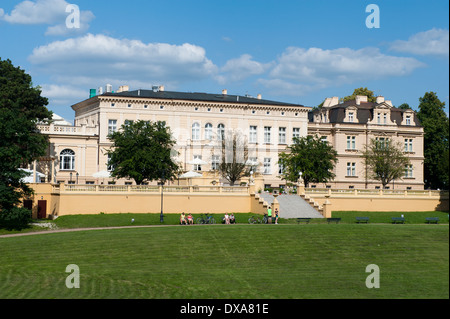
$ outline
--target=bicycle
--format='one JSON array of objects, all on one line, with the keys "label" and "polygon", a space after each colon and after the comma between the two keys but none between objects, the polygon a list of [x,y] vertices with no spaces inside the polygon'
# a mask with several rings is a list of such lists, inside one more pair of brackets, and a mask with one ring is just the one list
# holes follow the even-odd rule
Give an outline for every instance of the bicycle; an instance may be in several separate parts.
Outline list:
[{"label": "bicycle", "polygon": [[212,215],[206,214],[201,214],[201,217],[197,218],[196,223],[199,224],[215,224],[215,220]]},{"label": "bicycle", "polygon": [[249,218],[248,221],[249,224],[255,224],[260,223],[258,224],[262,223],[262,220],[258,217],[253,216]]}]

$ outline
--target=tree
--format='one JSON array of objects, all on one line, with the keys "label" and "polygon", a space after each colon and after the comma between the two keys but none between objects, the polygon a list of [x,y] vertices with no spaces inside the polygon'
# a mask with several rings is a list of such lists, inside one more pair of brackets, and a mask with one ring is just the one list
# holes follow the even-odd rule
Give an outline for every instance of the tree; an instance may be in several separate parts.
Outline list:
[{"label": "tree", "polygon": [[400,109],[406,109],[404,110],[408,109],[412,109],[411,108],[408,103],[404,103],[399,106],[397,107]]},{"label": "tree", "polygon": [[294,144],[288,147],[288,152],[282,152],[279,156],[279,162],[283,167],[283,179],[288,181],[295,182],[299,179],[299,172],[302,172],[302,176],[306,188],[311,183],[325,183],[332,179],[336,176],[332,171],[337,161],[337,153],[330,144],[322,140],[317,136],[306,136],[308,137],[294,138]]},{"label": "tree", "polygon": [[164,122],[159,121],[155,122],[139,120],[139,121],[122,126],[121,130],[114,132],[108,136],[113,144],[111,148],[106,152],[109,157],[108,165],[112,167],[111,176],[119,178],[133,178],[138,185],[145,181],[151,181],[160,179],[161,181],[173,179],[179,171],[179,165],[172,159],[173,149],[175,142],[172,138],[170,131]]},{"label": "tree", "polygon": [[440,101],[435,92],[426,92],[423,97],[419,98],[420,103],[417,115],[424,129],[424,171],[425,187],[435,189],[449,189],[449,184],[448,154],[449,148],[449,119],[444,110],[445,103]]},{"label": "tree", "polygon": [[233,186],[235,182],[241,179],[242,177],[250,175],[250,167],[247,163],[248,159],[248,146],[243,136],[238,132],[229,130],[226,134],[221,143],[221,157],[218,170],[222,177],[224,178]]},{"label": "tree", "polygon": [[383,188],[392,181],[400,178],[404,176],[405,170],[407,165],[410,165],[410,159],[404,154],[401,142],[395,143],[387,139],[371,139],[369,145],[366,145],[366,149],[362,155],[365,161],[365,165],[369,169],[367,177],[380,181],[382,184]]},{"label": "tree", "polygon": [[366,96],[367,96],[368,100],[368,102],[376,102],[376,97],[374,96],[374,92],[367,89],[367,87],[363,88],[362,87],[360,88],[355,89],[352,95],[344,97],[343,100],[346,101],[351,100],[355,100],[357,95]]},{"label": "tree", "polygon": [[37,129],[37,122],[43,122],[52,118],[52,114],[46,107],[48,100],[41,96],[41,91],[39,87],[32,87],[32,77],[18,67],[14,66],[10,60],[4,60],[0,60],[0,179],[0,224],[12,228],[20,228],[26,226],[31,213],[23,208],[17,208],[23,197],[32,195],[32,189],[22,181],[27,174],[18,168],[29,164],[39,157],[45,155],[48,144],[47,136],[41,134]]}]

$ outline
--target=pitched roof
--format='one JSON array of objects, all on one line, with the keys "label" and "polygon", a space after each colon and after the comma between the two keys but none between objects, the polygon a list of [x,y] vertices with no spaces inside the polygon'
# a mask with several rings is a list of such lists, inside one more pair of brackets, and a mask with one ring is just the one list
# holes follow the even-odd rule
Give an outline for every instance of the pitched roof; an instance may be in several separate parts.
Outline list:
[{"label": "pitched roof", "polygon": [[101,95],[102,96],[112,96],[135,97],[149,98],[162,99],[185,100],[213,102],[239,103],[250,104],[271,105],[305,107],[300,104],[295,104],[276,101],[254,98],[254,97],[234,95],[222,94],[216,94],[193,92],[160,91],[149,90],[139,89],[141,90],[127,91],[116,93],[108,92]]}]

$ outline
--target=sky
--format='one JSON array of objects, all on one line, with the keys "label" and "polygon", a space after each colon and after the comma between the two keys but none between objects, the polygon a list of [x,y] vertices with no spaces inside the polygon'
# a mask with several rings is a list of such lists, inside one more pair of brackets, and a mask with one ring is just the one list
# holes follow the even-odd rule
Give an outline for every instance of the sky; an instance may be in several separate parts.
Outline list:
[{"label": "sky", "polygon": [[314,106],[333,96],[343,97],[352,94],[355,88],[365,87],[390,100],[395,107],[407,102],[413,110],[418,110],[419,100],[427,92],[434,91],[445,104],[447,115],[449,102],[449,2],[445,0],[303,0],[230,0],[226,1],[204,0],[131,0],[127,1],[105,0],[32,0],[22,1],[0,0],[0,59],[8,59],[32,76],[34,86],[41,86],[43,96],[49,99],[48,109],[72,122],[75,114],[70,106],[89,97],[89,90],[112,84],[114,91],[121,85],[129,85],[130,90],[149,89],[155,85],[164,85],[167,91],[219,93],[226,88],[229,94],[256,96],[261,93],[263,99]]}]

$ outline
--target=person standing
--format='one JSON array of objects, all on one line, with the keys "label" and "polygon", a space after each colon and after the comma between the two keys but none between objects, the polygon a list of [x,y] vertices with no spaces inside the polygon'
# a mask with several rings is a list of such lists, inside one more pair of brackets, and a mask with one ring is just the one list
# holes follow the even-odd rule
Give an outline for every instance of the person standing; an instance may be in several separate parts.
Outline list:
[{"label": "person standing", "polygon": [[275,224],[278,224],[278,220],[279,216],[278,208],[275,208]]},{"label": "person standing", "polygon": [[268,219],[268,224],[271,224],[272,222],[272,210],[270,206],[269,206],[267,211]]}]

